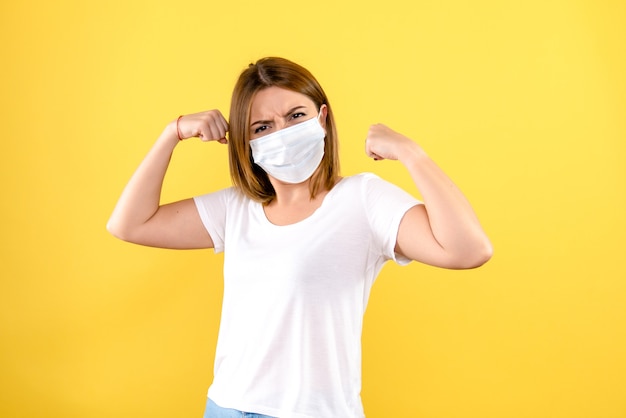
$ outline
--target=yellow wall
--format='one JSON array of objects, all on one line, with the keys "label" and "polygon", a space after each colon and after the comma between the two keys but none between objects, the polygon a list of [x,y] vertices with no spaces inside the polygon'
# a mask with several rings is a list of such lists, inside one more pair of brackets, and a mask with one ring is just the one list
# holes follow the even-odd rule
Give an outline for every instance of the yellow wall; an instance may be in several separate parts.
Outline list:
[{"label": "yellow wall", "polygon": [[[376,284],[365,321],[363,399],[368,417],[481,418],[622,418],[626,416],[626,272],[624,260],[626,229],[626,4],[618,1],[391,1],[323,0],[310,2],[204,1],[37,0],[29,2],[3,2],[0,7],[1,105],[0,111],[1,155],[0,417],[200,417],[210,379],[220,308],[222,258],[206,251],[178,252],[137,247],[117,241],[105,232],[105,222],[126,180],[166,123],[180,114],[212,108],[227,110],[235,77],[249,62],[265,55],[281,55],[302,63],[316,74],[330,96],[338,119],[344,175],[370,170],[410,190],[414,188],[399,163],[368,161],[361,148],[369,124],[381,121],[418,140],[469,196],[495,245],[496,255],[485,268],[461,273],[413,264],[407,267],[387,266]],[[167,201],[229,186],[225,147],[193,141],[177,149],[163,195]]]}]

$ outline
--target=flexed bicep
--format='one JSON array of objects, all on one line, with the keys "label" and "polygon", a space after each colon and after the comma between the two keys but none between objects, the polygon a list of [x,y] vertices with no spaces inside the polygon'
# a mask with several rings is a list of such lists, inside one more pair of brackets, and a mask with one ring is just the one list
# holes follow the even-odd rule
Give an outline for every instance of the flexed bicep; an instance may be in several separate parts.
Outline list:
[{"label": "flexed bicep", "polygon": [[423,203],[412,207],[406,212],[399,226],[395,249],[396,253],[404,256],[412,260],[439,267],[450,268],[451,263],[444,249],[436,239],[431,228],[427,211]]},{"label": "flexed bicep", "polygon": [[114,236],[127,241],[139,244],[167,248],[208,248],[214,246],[211,238],[204,229],[192,199],[163,205],[160,201],[164,178],[170,162],[173,151],[182,140],[192,137],[198,137],[205,141],[214,141],[225,143],[229,125],[219,110],[213,110],[180,117],[169,123],[130,179],[120,197],[107,224],[107,228]]},{"label": "flexed bicep", "polygon": [[176,202],[162,205],[149,220],[119,238],[137,244],[160,248],[183,249],[190,249],[213,248],[213,241],[202,223],[193,199],[187,199]]}]

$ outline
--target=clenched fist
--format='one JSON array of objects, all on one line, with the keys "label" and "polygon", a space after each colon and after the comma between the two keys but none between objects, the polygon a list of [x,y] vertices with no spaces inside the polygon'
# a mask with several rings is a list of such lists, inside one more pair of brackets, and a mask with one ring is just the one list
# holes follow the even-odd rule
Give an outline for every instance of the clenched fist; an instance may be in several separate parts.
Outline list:
[{"label": "clenched fist", "polygon": [[193,114],[183,115],[177,122],[177,131],[179,138],[184,139],[193,137],[197,137],[204,141],[217,141],[223,144],[227,144],[226,134],[229,129],[228,123],[222,114],[219,110],[211,110]]},{"label": "clenched fist", "polygon": [[413,149],[419,149],[418,145],[409,138],[391,129],[383,124],[375,124],[370,127],[365,142],[365,151],[368,156],[376,160],[388,159],[391,160],[398,160]]}]

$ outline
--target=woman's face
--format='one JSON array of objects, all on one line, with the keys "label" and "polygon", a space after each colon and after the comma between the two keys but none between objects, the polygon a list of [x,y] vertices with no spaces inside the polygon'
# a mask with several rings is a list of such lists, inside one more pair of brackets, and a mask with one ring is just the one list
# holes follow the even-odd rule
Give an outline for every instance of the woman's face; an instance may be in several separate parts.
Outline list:
[{"label": "woman's face", "polygon": [[[308,97],[300,93],[278,87],[272,86],[259,91],[255,96],[251,104],[250,125],[249,129],[250,139],[253,140],[288,127],[305,121],[318,116],[318,110],[314,102]],[[326,106],[322,104],[320,123],[325,130]]]}]

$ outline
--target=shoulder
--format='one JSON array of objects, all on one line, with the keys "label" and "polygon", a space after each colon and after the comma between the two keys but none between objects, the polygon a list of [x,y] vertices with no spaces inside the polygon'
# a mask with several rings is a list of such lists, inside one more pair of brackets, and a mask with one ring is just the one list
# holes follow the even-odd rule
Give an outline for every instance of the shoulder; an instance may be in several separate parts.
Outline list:
[{"label": "shoulder", "polygon": [[389,212],[394,212],[397,210],[405,211],[408,207],[421,203],[418,199],[405,190],[373,173],[365,172],[351,177],[351,182],[355,185],[358,190],[362,202],[370,209],[376,207],[381,210]]},{"label": "shoulder", "polygon": [[337,197],[341,204],[346,204],[354,207],[357,204],[365,208],[367,212],[374,210],[380,210],[389,212],[393,212],[399,208],[405,208],[407,205],[411,206],[420,203],[416,198],[396,185],[386,180],[371,172],[363,172],[352,176],[344,177],[335,187],[332,191],[332,195]]},{"label": "shoulder", "polygon": [[373,173],[367,172],[364,172],[345,177],[334,187],[340,186],[341,188],[360,189],[369,185],[373,183],[379,182],[385,182],[380,177]]},{"label": "shoulder", "polygon": [[222,205],[226,206],[247,204],[252,200],[236,188],[231,186],[227,188],[212,192],[199,195],[193,198],[198,206],[207,206]]},{"label": "shoulder", "polygon": [[382,178],[376,174],[369,172],[364,172],[344,178],[341,183],[345,183],[345,187],[357,190],[362,194],[379,193],[393,193],[401,190],[398,186]]}]

